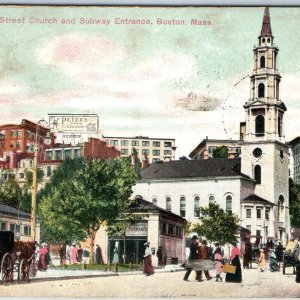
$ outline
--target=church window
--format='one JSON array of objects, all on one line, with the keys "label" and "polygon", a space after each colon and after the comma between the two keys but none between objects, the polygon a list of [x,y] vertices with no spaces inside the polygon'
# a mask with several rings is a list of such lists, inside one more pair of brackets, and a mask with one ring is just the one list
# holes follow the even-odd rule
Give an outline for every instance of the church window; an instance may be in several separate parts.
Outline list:
[{"label": "church window", "polygon": [[262,38],[262,42],[264,43],[265,42],[265,38]]},{"label": "church window", "polygon": [[211,204],[215,202],[215,198],[212,194],[210,197],[209,195],[209,204]]},{"label": "church window", "polygon": [[258,86],[258,96],[259,98],[264,97],[265,97],[265,85],[262,83],[261,82]]},{"label": "church window", "polygon": [[280,194],[278,201],[278,221],[283,221],[283,217],[284,205],[284,197],[281,195]]},{"label": "church window", "polygon": [[254,179],[255,179],[257,184],[261,184],[261,167],[260,165],[256,165],[254,168]]},{"label": "church window", "polygon": [[186,215],[186,199],[183,195],[181,198],[180,196],[180,215],[181,217],[185,217]]},{"label": "church window", "polygon": [[232,197],[231,195],[227,195],[226,198],[226,212],[231,213],[232,213]]},{"label": "church window", "polygon": [[261,56],[260,61],[260,66],[261,68],[265,68],[265,56]]},{"label": "church window", "polygon": [[278,118],[278,134],[280,138],[282,135],[282,118],[280,115]]},{"label": "church window", "polygon": [[257,219],[261,219],[262,215],[262,209],[261,208],[257,208],[256,211],[256,215]]},{"label": "church window", "polygon": [[256,136],[262,136],[264,135],[265,127],[265,121],[264,116],[260,115],[258,115],[255,120],[255,132]]},{"label": "church window", "polygon": [[200,217],[200,198],[199,196],[195,196],[194,201],[194,217]]},{"label": "church window", "polygon": [[168,197],[166,199],[166,209],[167,211],[171,211],[171,199],[172,198]]},{"label": "church window", "polygon": [[247,208],[246,211],[246,218],[251,218],[251,208]]},{"label": "church window", "polygon": [[270,43],[270,38],[269,39],[268,37],[267,42]]}]

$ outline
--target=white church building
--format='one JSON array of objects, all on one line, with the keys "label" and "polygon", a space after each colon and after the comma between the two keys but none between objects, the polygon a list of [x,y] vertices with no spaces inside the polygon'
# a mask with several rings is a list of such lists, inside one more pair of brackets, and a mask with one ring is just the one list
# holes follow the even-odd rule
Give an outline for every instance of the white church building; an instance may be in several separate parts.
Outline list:
[{"label": "white church building", "polygon": [[239,217],[241,226],[251,231],[252,236],[261,236],[263,244],[269,238],[282,241],[284,245],[290,237],[288,180],[289,176],[289,157],[288,148],[284,139],[284,115],[286,108],[279,95],[281,77],[277,68],[277,61],[278,49],[273,42],[274,38],[271,29],[269,10],[267,7],[264,14],[261,33],[258,39],[258,44],[254,49],[254,68],[250,79],[250,99],[244,105],[246,119],[241,123],[239,144],[240,150],[239,158],[217,159],[210,158],[206,159],[183,160],[152,164],[144,170],[138,183],[133,189],[135,195],[140,195],[145,199],[160,207],[182,216],[189,220],[194,222],[198,221],[200,207],[208,205],[210,201],[216,201],[224,210],[231,211]]}]

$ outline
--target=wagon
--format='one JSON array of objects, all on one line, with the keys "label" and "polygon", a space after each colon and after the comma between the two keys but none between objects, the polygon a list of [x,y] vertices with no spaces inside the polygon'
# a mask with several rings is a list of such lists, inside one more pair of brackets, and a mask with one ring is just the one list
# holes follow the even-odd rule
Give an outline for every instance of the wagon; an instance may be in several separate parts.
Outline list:
[{"label": "wagon", "polygon": [[14,279],[15,272],[18,281],[29,282],[29,277],[30,265],[35,259],[35,242],[30,242],[18,241],[14,240],[14,233],[9,231],[0,231],[0,262],[1,260],[0,269],[0,278],[2,281],[2,283],[12,283]]},{"label": "wagon", "polygon": [[285,274],[286,268],[292,266],[293,268],[293,274],[297,273],[296,272],[296,266],[298,259],[300,249],[299,246],[298,242],[294,241],[290,241],[285,249],[283,253],[283,263],[282,267],[283,271],[283,274]]}]

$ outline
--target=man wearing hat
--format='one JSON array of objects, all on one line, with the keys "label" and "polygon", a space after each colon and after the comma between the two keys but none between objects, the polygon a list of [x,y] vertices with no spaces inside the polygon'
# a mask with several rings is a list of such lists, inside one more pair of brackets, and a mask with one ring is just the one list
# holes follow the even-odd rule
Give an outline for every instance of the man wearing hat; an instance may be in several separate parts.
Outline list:
[{"label": "man wearing hat", "polygon": [[147,248],[145,249],[144,262],[144,274],[147,276],[154,274],[154,269],[152,265],[152,252],[150,248],[150,242],[147,242],[143,245]]},{"label": "man wearing hat", "polygon": [[[198,259],[198,248],[199,240],[198,236],[194,235],[192,238],[192,244],[190,246],[190,252],[188,260],[190,261],[193,260]],[[184,281],[188,281],[188,278],[191,272],[192,272],[192,268],[187,268],[186,272],[183,279]]]}]

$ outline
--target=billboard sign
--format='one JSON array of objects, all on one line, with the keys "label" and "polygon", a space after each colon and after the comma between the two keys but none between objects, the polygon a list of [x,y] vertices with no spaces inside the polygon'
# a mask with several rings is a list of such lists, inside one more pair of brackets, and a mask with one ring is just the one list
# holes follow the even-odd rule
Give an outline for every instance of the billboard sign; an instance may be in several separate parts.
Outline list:
[{"label": "billboard sign", "polygon": [[98,133],[98,116],[95,114],[48,114],[49,118],[50,130],[54,132],[65,133],[80,133],[93,134]]}]

